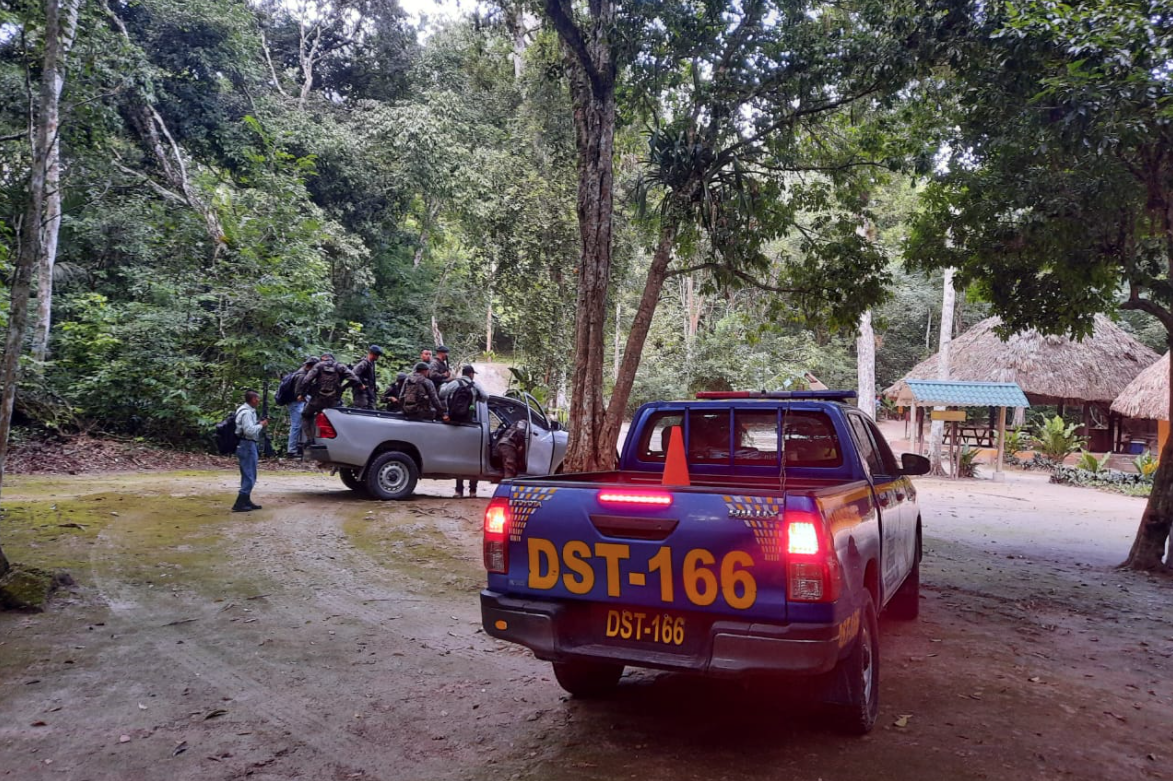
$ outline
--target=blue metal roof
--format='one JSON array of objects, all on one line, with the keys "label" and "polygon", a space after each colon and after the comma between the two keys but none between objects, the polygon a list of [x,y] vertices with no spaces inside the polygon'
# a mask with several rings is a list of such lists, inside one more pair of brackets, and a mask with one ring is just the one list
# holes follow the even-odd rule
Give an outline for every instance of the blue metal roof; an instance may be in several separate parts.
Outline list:
[{"label": "blue metal roof", "polygon": [[905,381],[918,405],[964,407],[970,406],[1025,407],[1031,406],[1022,390],[1016,383],[1004,383],[961,381],[919,380],[909,379]]}]

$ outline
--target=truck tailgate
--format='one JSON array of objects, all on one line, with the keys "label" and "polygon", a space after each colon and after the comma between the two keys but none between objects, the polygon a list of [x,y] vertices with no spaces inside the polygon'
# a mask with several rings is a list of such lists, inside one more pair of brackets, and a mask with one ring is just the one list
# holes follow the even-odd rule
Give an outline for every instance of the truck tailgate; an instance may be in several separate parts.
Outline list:
[{"label": "truck tailgate", "polygon": [[[489,588],[517,597],[566,600],[598,613],[591,622],[601,624],[608,636],[636,634],[633,639],[661,639],[663,622],[675,622],[681,613],[701,611],[712,620],[723,616],[783,623],[786,619],[786,581],[776,520],[781,508],[778,496],[723,494],[699,491],[683,492],[641,487],[596,485],[588,487],[513,486],[508,502],[510,511],[507,573],[490,575]],[[641,630],[636,623],[650,622]]]}]

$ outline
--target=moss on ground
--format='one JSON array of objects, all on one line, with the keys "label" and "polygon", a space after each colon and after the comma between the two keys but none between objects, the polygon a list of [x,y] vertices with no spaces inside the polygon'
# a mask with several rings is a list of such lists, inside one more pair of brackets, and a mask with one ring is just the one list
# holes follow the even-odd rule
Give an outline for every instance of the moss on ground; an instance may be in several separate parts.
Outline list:
[{"label": "moss on ground", "polygon": [[43,610],[51,594],[56,589],[57,579],[53,573],[41,569],[16,565],[4,576],[0,579],[0,609],[25,610],[39,612]]},{"label": "moss on ground", "polygon": [[343,521],[343,531],[355,547],[386,568],[422,584],[425,593],[441,595],[464,594],[478,589],[484,579],[479,560],[470,556],[430,522],[408,512],[389,513],[385,511],[368,514],[361,508]]}]

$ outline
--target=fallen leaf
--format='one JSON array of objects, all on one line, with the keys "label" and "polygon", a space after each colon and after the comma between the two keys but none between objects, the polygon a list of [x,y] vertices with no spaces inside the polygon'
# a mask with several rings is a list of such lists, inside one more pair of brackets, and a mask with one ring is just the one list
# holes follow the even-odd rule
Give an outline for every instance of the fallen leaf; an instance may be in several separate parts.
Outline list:
[{"label": "fallen leaf", "polygon": [[48,726],[46,722],[42,720],[31,722],[31,726],[36,727],[43,727]]},{"label": "fallen leaf", "polygon": [[188,745],[186,741],[183,741],[177,744],[172,753],[172,757],[177,756],[183,753],[188,749]]},{"label": "fallen leaf", "polygon": [[1042,679],[1038,676],[1034,676],[1029,678],[1029,682],[1036,683],[1040,683]]},{"label": "fallen leaf", "polygon": [[222,716],[228,714],[227,710],[223,709],[215,709],[204,715],[203,720],[208,720]]},{"label": "fallen leaf", "polygon": [[894,723],[894,727],[903,728],[907,727],[911,718],[911,715],[900,715]]}]

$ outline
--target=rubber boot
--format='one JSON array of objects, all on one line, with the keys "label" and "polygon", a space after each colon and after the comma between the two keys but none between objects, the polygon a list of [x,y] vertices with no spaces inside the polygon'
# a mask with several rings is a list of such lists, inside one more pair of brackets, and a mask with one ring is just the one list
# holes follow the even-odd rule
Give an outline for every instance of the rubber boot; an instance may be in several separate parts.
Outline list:
[{"label": "rubber boot", "polygon": [[251,499],[251,493],[245,495],[245,501],[248,506],[248,510],[259,510],[264,509],[260,505],[253,503]]},{"label": "rubber boot", "polygon": [[238,493],[236,501],[232,508],[232,512],[247,512],[257,508],[254,507],[248,499],[248,495],[243,493]]}]

